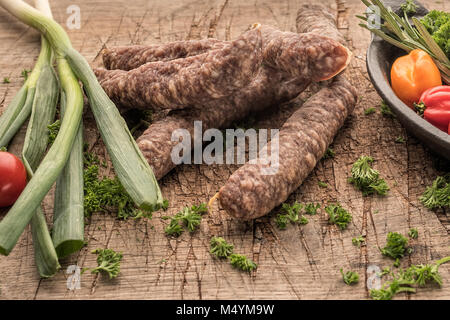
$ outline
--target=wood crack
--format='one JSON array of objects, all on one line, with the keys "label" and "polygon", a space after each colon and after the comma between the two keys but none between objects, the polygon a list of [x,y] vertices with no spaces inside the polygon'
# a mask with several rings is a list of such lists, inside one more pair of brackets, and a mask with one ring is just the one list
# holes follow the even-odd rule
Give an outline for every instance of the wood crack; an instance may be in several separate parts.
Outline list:
[{"label": "wood crack", "polygon": [[217,27],[220,20],[223,14],[223,12],[225,8],[228,4],[229,0],[224,0],[219,9],[218,13],[216,13],[213,19],[212,18],[209,25],[208,36],[206,37],[210,38],[213,38],[216,32]]}]

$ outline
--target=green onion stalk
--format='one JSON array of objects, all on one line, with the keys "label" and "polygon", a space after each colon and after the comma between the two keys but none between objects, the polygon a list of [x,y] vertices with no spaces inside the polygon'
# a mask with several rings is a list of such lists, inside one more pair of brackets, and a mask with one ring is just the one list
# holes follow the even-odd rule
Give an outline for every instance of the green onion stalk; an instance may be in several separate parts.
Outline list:
[{"label": "green onion stalk", "polygon": [[50,149],[31,179],[25,189],[0,224],[0,254],[8,255],[45,196],[62,171],[69,158],[81,121],[83,97],[79,90],[79,85],[73,74],[82,82],[87,95],[100,132],[108,150],[118,178],[137,206],[145,210],[154,210],[160,207],[164,201],[155,177],[150,167],[137,146],[124,121],[113,103],[102,89],[88,63],[71,45],[67,34],[61,26],[21,0],[0,0],[0,5],[21,21],[37,29],[44,35],[56,54],[61,85],[66,97],[66,108],[59,133]]},{"label": "green onion stalk", "polygon": [[[83,177],[83,127],[81,123],[76,136],[69,159],[56,183],[52,235],[54,245],[59,258],[63,258],[71,254],[80,250],[84,245],[84,200]],[[64,118],[65,108],[65,95],[62,91],[61,106],[61,118]]]},{"label": "green onion stalk", "polygon": [[[83,203],[84,199],[83,182],[83,127],[81,121],[76,135],[69,158],[61,174],[56,181],[52,235],[50,242],[56,253],[57,258],[63,258],[81,249],[84,245],[84,208]],[[67,62],[62,58],[59,58],[58,63],[60,73],[65,73],[72,84],[78,81],[67,66]],[[50,6],[47,0],[35,0],[36,8],[50,18],[52,17]],[[66,105],[67,99],[65,90],[61,90],[60,109],[60,118],[63,119],[66,111]],[[77,91],[76,96],[82,96],[83,94],[80,86],[72,86]],[[78,106],[82,109],[82,104]],[[69,87],[66,84],[65,89]]]},{"label": "green onion stalk", "polygon": [[68,159],[80,124],[83,107],[83,97],[80,90],[78,90],[79,84],[72,75],[71,70],[67,63],[64,59],[57,58],[58,64],[58,72],[62,88],[66,94],[66,112],[62,122],[60,131],[55,140],[24,190],[11,208],[8,213],[0,223],[0,253],[8,255],[16,243],[21,234],[44,198],[63,169]]},{"label": "green onion stalk", "polygon": [[150,167],[140,151],[125,122],[114,104],[109,98],[100,85],[96,77],[85,58],[71,46],[69,37],[62,27],[53,20],[46,17],[38,11],[21,0],[0,0],[0,5],[21,21],[39,30],[51,44],[58,56],[64,57],[77,77],[83,84],[99,129],[108,151],[118,177],[125,188],[138,207],[147,210],[152,210],[162,205],[163,199],[156,179]]},{"label": "green onion stalk", "polygon": [[[78,159],[82,154],[82,125],[81,116],[75,120],[71,120],[72,112],[72,107],[76,105],[76,110],[83,110],[83,94],[79,83],[66,60],[61,57],[57,57],[57,67],[62,89],[61,100],[61,113],[62,123],[61,128],[54,143],[56,144],[59,136],[64,134],[64,130],[63,126],[66,121],[72,121],[75,128],[72,147],[67,153],[68,157],[65,165],[57,182],[57,188],[55,192],[55,200],[54,223],[52,234],[55,247],[59,257],[64,257],[80,249],[84,244],[84,226],[83,199],[82,158]],[[72,194],[65,194],[70,198],[64,198],[60,196],[62,192],[73,192]],[[66,186],[73,183],[71,187]]]},{"label": "green onion stalk", "polygon": [[[55,115],[58,99],[59,83],[52,66],[53,56],[51,47],[45,38],[41,35],[41,50],[36,64],[32,72],[13,101],[0,119],[0,145],[6,146],[26,119],[31,114],[26,133],[22,154],[22,159],[30,179],[45,154],[47,148],[48,136],[47,125],[53,121]],[[52,277],[60,267],[55,249],[53,245],[44,214],[39,206],[36,210],[31,220],[31,225],[36,266],[41,277]],[[38,8],[48,15],[48,8]]]},{"label": "green onion stalk", "polygon": [[[59,92],[59,85],[58,80],[52,66],[53,58],[51,47],[43,36],[41,40],[43,50],[46,54],[45,64],[42,65],[40,74],[36,84],[36,88],[31,111],[31,116],[28,125],[22,153],[22,158],[28,174],[28,178],[32,178],[34,172],[44,156],[47,149],[48,139],[48,131],[47,126],[51,124],[54,120]],[[31,220],[31,225],[35,255],[35,260],[40,276],[45,278],[53,276],[57,272],[60,267],[55,249],[49,232],[44,214],[40,206],[38,206]]]},{"label": "green onion stalk", "polygon": [[[56,259],[65,257],[81,249],[84,244],[83,180],[83,148],[82,123],[80,123],[68,161],[63,170],[56,183],[53,220],[52,237],[47,233],[45,239],[49,249],[43,252],[50,252],[50,246],[53,254],[50,259],[41,259],[45,262],[50,263]],[[48,1],[35,0],[35,7],[51,19],[52,15]],[[43,149],[45,150],[49,140],[48,130],[54,119],[54,111],[53,116],[48,118],[41,125],[47,134],[43,140]],[[63,118],[66,110],[66,95],[64,90],[61,90],[60,109],[60,117]],[[59,89],[59,84],[54,88],[47,88],[57,96]],[[42,107],[40,111],[43,117],[52,113],[50,112],[45,112]],[[80,86],[76,86],[78,96],[82,96],[82,91]],[[65,68],[61,63],[62,59],[59,60],[59,66]],[[77,81],[72,73],[72,81]],[[33,217],[31,221],[33,230],[33,221],[36,219]],[[39,253],[35,255],[39,258]]]},{"label": "green onion stalk", "polygon": [[47,41],[42,36],[41,45],[41,50],[36,63],[32,71],[28,76],[24,83],[7,108],[0,118],[0,147],[7,147],[11,140],[23,124],[30,116],[35,95],[37,83],[41,73],[41,70],[49,64],[49,59],[51,55],[51,48]]},{"label": "green onion stalk", "polygon": [[60,57],[57,57],[58,65],[58,72],[60,79],[62,88],[66,94],[67,101],[66,102],[67,108],[65,116],[62,122],[60,131],[54,142],[29,181],[26,187],[4,218],[0,223],[0,253],[5,255],[9,254],[28,223],[32,220],[42,201],[61,172],[68,159],[77,132],[80,124],[83,107],[83,97],[78,82],[72,74],[71,70],[66,61]]}]

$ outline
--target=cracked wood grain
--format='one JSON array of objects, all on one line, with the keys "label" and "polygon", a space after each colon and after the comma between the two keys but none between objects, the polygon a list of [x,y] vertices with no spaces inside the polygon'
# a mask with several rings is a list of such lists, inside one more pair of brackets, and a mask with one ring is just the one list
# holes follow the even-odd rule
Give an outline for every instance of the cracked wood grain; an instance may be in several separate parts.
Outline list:
[{"label": "cracked wood grain", "polygon": [[[362,113],[365,108],[378,106],[381,100],[370,83],[366,73],[365,54],[370,35],[359,27],[355,16],[365,9],[359,0],[325,0],[336,15],[339,29],[345,36],[354,55],[348,74],[361,96],[355,110],[333,142],[336,158],[321,161],[300,188],[291,195],[287,202],[316,202],[323,206],[338,201],[353,213],[353,222],[347,230],[341,231],[327,223],[327,216],[323,209],[315,216],[308,216],[309,224],[302,226],[291,226],[285,231],[278,230],[274,222],[278,208],[269,216],[246,223],[234,221],[215,205],[215,210],[205,217],[199,230],[192,234],[186,233],[176,240],[164,236],[165,221],[160,216],[173,215],[185,206],[208,201],[238,167],[221,165],[187,165],[178,167],[161,181],[162,193],[171,202],[168,211],[155,213],[152,220],[116,221],[110,214],[94,214],[86,227],[88,245],[78,253],[62,261],[62,269],[54,278],[40,280],[36,271],[30,233],[26,231],[9,257],[0,257],[0,269],[2,273],[0,299],[296,299],[367,299],[366,271],[367,265],[388,266],[393,262],[379,254],[379,248],[384,246],[387,232],[396,231],[406,234],[411,226],[419,229],[419,238],[412,243],[415,252],[401,264],[431,262],[450,254],[449,225],[449,212],[432,212],[423,207],[418,200],[425,187],[440,173],[433,165],[433,156],[416,140],[407,134],[397,121],[384,118],[378,112],[368,117]],[[132,43],[151,44],[212,36],[226,40],[234,39],[252,23],[261,22],[288,31],[295,31],[296,11],[307,0],[256,1],[221,0],[133,1],[95,1],[79,0],[82,16],[81,30],[67,30],[75,47],[96,67],[101,66],[97,55],[104,46],[128,45]],[[32,67],[39,51],[39,37],[37,33],[19,23],[0,9],[0,77],[11,77],[10,85],[0,84],[0,114],[22,84],[21,71]],[[93,249],[106,246],[124,253],[121,275],[113,281],[85,272],[81,278],[81,290],[69,291],[66,286],[68,276],[65,272],[69,265],[93,268],[97,257],[89,252]],[[376,158],[375,166],[392,188],[387,197],[364,197],[346,182],[352,163],[363,154]],[[228,263],[211,257],[209,253],[209,238],[214,235],[222,236],[235,245],[235,251],[253,258],[258,264],[258,270],[250,275],[236,271]],[[259,128],[278,128],[293,113],[295,104],[285,104],[258,116],[255,126]],[[441,272],[445,282],[442,289],[426,288],[413,295],[400,295],[398,299],[450,299],[450,266],[442,265]],[[84,135],[93,152],[105,159],[106,152],[91,114],[87,107],[84,114],[85,131]],[[350,288],[341,281],[340,268],[356,270],[361,276],[360,284]],[[68,0],[50,0],[55,17],[60,23],[66,20],[66,9],[72,2]],[[9,150],[19,154],[25,133],[24,127]],[[450,3],[424,0],[429,7],[450,10]],[[359,248],[352,245],[351,239],[362,234],[366,236],[366,245]],[[53,206],[51,193],[46,199],[44,208],[49,219]],[[317,88],[313,87],[298,98],[304,102]],[[406,138],[407,144],[398,144],[393,141],[399,134]],[[326,190],[316,185],[319,180],[330,184]],[[111,175],[113,171],[110,161],[103,174]]]}]

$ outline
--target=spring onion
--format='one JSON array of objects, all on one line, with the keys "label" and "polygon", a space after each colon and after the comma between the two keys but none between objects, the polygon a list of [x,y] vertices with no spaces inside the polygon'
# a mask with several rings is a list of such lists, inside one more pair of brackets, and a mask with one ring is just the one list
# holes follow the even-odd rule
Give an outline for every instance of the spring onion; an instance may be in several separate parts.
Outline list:
[{"label": "spring onion", "polygon": [[105,143],[117,175],[122,184],[135,203],[144,210],[153,210],[155,206],[162,205],[163,199],[156,178],[146,160],[140,151],[125,122],[116,107],[103,90],[85,58],[73,48],[67,35],[63,28],[53,20],[48,18],[21,0],[0,0],[0,5],[21,21],[37,29],[44,34],[58,55],[66,59],[75,74],[82,83],[89,99],[90,105],[102,137]]},{"label": "spring onion", "polygon": [[[77,132],[69,158],[63,170],[56,183],[52,235],[53,244],[59,258],[63,258],[73,253],[78,251],[85,245],[84,236],[84,208],[83,203],[84,199],[83,186],[83,127],[81,122]],[[64,118],[66,111],[66,94],[64,90],[61,92],[60,109],[61,119]],[[80,86],[76,86],[77,96],[82,96],[82,92]],[[71,82],[77,82],[77,79],[71,73],[67,73],[72,76]],[[48,4],[47,0],[44,1],[36,0],[36,7],[39,2]]]},{"label": "spring onion", "polygon": [[83,97],[80,93],[78,81],[76,81],[68,64],[64,59],[57,57],[58,70],[61,86],[66,95],[66,110],[64,118],[61,124],[61,129],[57,137],[26,187],[15,203],[0,223],[0,253],[6,255],[10,253],[26,226],[30,221],[34,213],[47,193],[62,171],[68,159],[80,124],[83,108]]},{"label": "spring onion", "polygon": [[42,45],[41,50],[33,71],[28,75],[26,81],[13,99],[0,118],[0,147],[6,147],[17,132],[30,115],[35,94],[37,81],[44,65],[48,65],[48,57],[51,49],[46,41],[42,41]]},{"label": "spring onion", "polygon": [[[47,125],[53,123],[58,100],[59,84],[55,73],[51,65],[53,61],[53,57],[51,48],[43,36],[41,40],[42,46],[41,51],[46,58],[40,61],[44,61],[36,85],[35,93],[31,111],[31,115],[26,134],[22,154],[22,158],[29,177],[32,177],[34,172],[44,156],[47,149],[48,136]],[[53,245],[47,225],[45,217],[39,205],[31,220],[31,225],[36,264],[41,277],[51,277],[57,272],[60,267],[57,255]]]},{"label": "spring onion", "polygon": [[[68,161],[56,183],[54,206],[53,226],[52,233],[53,243],[59,258],[63,258],[81,249],[84,245],[84,208],[83,204],[84,200],[83,183],[83,131],[81,122]],[[61,99],[61,116],[63,119],[65,111],[65,94],[63,93]]]},{"label": "spring onion", "polygon": [[56,53],[58,64],[58,72],[62,88],[65,92],[67,108],[61,126],[60,131],[49,151],[25,189],[4,219],[0,223],[0,253],[5,255],[9,254],[44,197],[63,169],[69,158],[72,146],[80,126],[83,103],[83,97],[80,93],[78,82],[74,75],[82,81],[90,102],[99,129],[111,158],[117,175],[125,189],[137,205],[144,210],[150,210],[162,205],[163,199],[154,174],[139,149],[117,109],[100,86],[87,61],[72,47],[69,39],[63,28],[52,19],[47,17],[21,0],[0,0],[0,5],[23,22],[39,30],[46,38]]},{"label": "spring onion", "polygon": [[[47,146],[47,138],[46,124],[53,121],[58,97],[58,81],[51,65],[53,60],[51,48],[45,38],[41,36],[41,51],[36,65],[33,71],[24,73],[25,83],[5,113],[0,120],[1,144],[7,145],[31,112],[31,117],[25,138],[22,154],[23,161],[29,177],[33,177],[33,172],[37,167],[45,153]],[[41,277],[49,277],[54,275],[60,267],[56,253],[52,243],[44,215],[39,205],[31,219],[31,225],[36,264]]]},{"label": "spring onion", "polygon": [[[33,177],[33,170],[35,170],[46,150],[46,144],[40,144],[41,141],[46,142],[48,140],[46,127],[41,124],[51,123],[57,101],[58,93],[58,82],[52,68],[48,66],[47,70],[42,72],[38,82],[31,118],[28,126],[23,151],[23,160],[28,173],[29,177]],[[44,213],[39,205],[31,220],[31,226],[36,265],[41,277],[45,278],[53,276],[60,268],[57,255],[51,239]],[[48,81],[47,73],[51,73],[52,80]],[[47,103],[40,98],[43,97],[48,99]]]}]

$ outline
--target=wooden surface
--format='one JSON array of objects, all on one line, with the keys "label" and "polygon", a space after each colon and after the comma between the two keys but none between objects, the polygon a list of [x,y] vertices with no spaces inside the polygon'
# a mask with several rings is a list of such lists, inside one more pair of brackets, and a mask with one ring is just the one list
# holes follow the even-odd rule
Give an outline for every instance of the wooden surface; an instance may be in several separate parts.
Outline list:
[{"label": "wooden surface", "polygon": [[[288,200],[293,201],[326,203],[338,201],[354,215],[348,230],[341,231],[327,223],[327,217],[323,210],[305,226],[291,226],[285,231],[278,230],[274,224],[275,213],[247,224],[234,221],[218,208],[204,218],[200,229],[192,235],[186,233],[177,239],[166,238],[163,231],[167,222],[160,219],[162,213],[156,213],[152,220],[119,221],[107,214],[94,214],[86,228],[87,248],[63,261],[61,271],[52,279],[40,280],[35,267],[30,229],[25,232],[9,257],[0,256],[0,299],[283,299],[365,299],[369,297],[366,282],[370,275],[367,269],[371,264],[382,268],[392,265],[392,261],[381,256],[379,248],[384,246],[386,234],[391,230],[406,234],[412,226],[418,229],[420,238],[411,241],[415,252],[401,261],[404,267],[412,263],[429,263],[450,254],[450,221],[448,212],[433,212],[424,208],[417,198],[448,163],[435,158],[415,139],[408,135],[397,121],[383,117],[379,111],[380,99],[370,83],[365,66],[365,52],[369,42],[369,33],[359,27],[355,14],[363,13],[364,7],[359,0],[323,1],[339,12],[338,18],[339,26],[346,35],[354,55],[349,74],[360,95],[356,109],[336,138],[333,147],[336,152],[335,159],[322,160],[306,181]],[[295,31],[296,11],[303,0],[197,1],[182,0],[114,1],[61,0],[51,2],[55,19],[64,25],[67,18],[66,8],[74,3],[81,8],[81,30],[67,30],[74,45],[93,66],[101,66],[100,52],[104,47],[133,44],[149,44],[211,36],[221,39],[234,39],[253,22],[271,24],[282,30]],[[11,84],[0,84],[0,112],[6,107],[23,82],[20,76],[22,69],[31,69],[39,51],[39,38],[37,33],[0,10],[0,77],[11,77]],[[191,165],[178,167],[161,181],[162,192],[170,202],[169,216],[185,206],[209,201],[237,166],[221,166]],[[67,290],[67,266],[94,267],[96,262],[91,250],[100,247],[112,248],[124,252],[121,275],[114,281],[85,272],[81,277],[81,290]],[[391,187],[388,197],[364,197],[347,182],[351,165],[360,155],[371,155],[376,159],[375,166]],[[237,252],[248,255],[259,264],[257,271],[250,275],[235,270],[227,263],[213,259],[209,253],[209,238],[214,235],[223,236],[235,246]],[[444,281],[443,288],[423,288],[416,294],[400,294],[397,299],[450,299],[450,264],[440,268]],[[86,126],[85,139],[102,158],[106,152],[97,132],[91,113],[86,111],[84,117]],[[293,109],[288,105],[261,116],[258,127],[280,125]],[[343,284],[339,268],[360,272],[361,280],[358,285],[350,287]],[[450,2],[425,0],[427,7],[450,9]],[[367,245],[358,248],[352,245],[351,239],[362,234],[366,236]],[[52,193],[46,198],[44,207],[50,224],[52,208]],[[18,153],[23,139],[23,129],[9,150]],[[377,107],[377,113],[366,117],[362,111],[368,107]],[[318,180],[329,183],[328,189],[319,189]],[[406,143],[394,143],[398,136],[405,137]],[[112,173],[110,164],[104,174]]]}]

